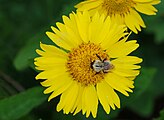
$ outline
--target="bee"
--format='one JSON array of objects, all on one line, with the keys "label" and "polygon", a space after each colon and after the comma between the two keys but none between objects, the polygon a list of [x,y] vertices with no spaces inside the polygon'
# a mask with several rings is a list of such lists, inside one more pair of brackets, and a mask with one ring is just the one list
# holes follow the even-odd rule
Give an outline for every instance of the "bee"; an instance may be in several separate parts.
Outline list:
[{"label": "bee", "polygon": [[96,55],[99,59],[100,60],[95,60],[94,63],[93,61],[91,65],[93,66],[91,66],[94,70],[94,72],[95,70],[97,74],[98,73],[102,71],[105,73],[108,73],[113,67],[113,66],[110,61],[105,58],[104,60],[101,59],[99,55],[96,54]]}]

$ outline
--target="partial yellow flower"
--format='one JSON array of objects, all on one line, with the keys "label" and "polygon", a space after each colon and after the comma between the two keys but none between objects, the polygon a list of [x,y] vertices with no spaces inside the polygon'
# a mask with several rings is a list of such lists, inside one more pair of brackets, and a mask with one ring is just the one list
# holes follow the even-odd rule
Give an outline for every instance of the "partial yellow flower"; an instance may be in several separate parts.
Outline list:
[{"label": "partial yellow flower", "polygon": [[87,10],[89,11],[91,16],[97,11],[101,14],[106,14],[104,15],[109,16],[115,21],[119,24],[124,24],[131,30],[135,33],[137,34],[139,30],[140,31],[141,31],[141,27],[145,28],[146,27],[141,17],[138,13],[139,12],[148,15],[156,15],[157,9],[152,6],[160,3],[160,0],[86,0],[76,5],[75,7],[78,8],[77,11],[82,11]]},{"label": "partial yellow flower", "polygon": [[116,108],[120,108],[120,100],[116,92],[117,91],[125,95],[125,96],[129,96],[128,92],[132,92],[131,88],[134,88],[134,78],[139,74],[139,70],[140,66],[135,64],[142,62],[142,59],[134,56],[128,56],[130,53],[139,47],[135,40],[127,41],[128,35],[129,33],[125,32],[127,27],[121,25],[119,26],[111,21],[110,17],[106,17],[97,13],[91,18],[88,11],[82,13],[80,12],[70,14],[69,17],[63,16],[64,23],[55,23],[58,28],[52,27],[53,32],[45,32],[51,40],[60,47],[58,48],[53,45],[48,45],[40,43],[41,50],[35,50],[41,56],[36,58],[35,59],[36,70],[41,70],[42,72],[37,75],[35,79],[42,79],[45,81],[41,82],[41,86],[47,87],[44,93],[46,94],[51,93],[48,101],[60,95],[60,101],[57,106],[57,111],[63,110],[65,114],[71,113],[76,114],[81,111],[89,118],[90,112],[95,119],[97,113],[98,105],[99,101],[108,115],[109,115],[111,107],[114,111]]}]

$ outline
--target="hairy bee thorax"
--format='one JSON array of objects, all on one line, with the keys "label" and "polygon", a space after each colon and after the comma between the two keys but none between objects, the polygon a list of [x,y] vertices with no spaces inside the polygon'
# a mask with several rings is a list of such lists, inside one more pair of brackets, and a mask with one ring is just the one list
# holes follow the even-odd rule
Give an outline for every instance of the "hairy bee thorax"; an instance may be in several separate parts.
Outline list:
[{"label": "hairy bee thorax", "polygon": [[102,71],[102,72],[107,73],[114,68],[113,64],[110,62],[111,61],[105,58],[104,60],[101,59],[99,55],[96,54],[96,56],[100,59],[98,59],[91,63],[91,67],[94,68],[92,69],[98,73]]}]

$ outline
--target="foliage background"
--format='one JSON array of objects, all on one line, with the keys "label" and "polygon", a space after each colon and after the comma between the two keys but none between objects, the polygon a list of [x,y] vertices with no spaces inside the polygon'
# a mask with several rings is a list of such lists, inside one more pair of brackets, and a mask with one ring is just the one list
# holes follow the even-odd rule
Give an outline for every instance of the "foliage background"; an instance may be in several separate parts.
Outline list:
[{"label": "foliage background", "polygon": [[[0,120],[85,120],[86,118],[80,113],[74,117],[71,115],[65,115],[61,112],[56,112],[56,106],[60,98],[58,97],[50,102],[47,102],[47,96],[42,93],[44,88],[40,86],[39,82],[34,79],[37,73],[34,69],[33,58],[36,57],[35,49],[39,47],[39,42],[50,43],[50,39],[45,35],[45,31],[50,30],[50,26],[55,24],[56,21],[61,21],[62,15],[67,15],[74,9],[73,6],[81,0],[71,0],[69,1],[63,0],[0,0]],[[108,115],[105,114],[100,105],[99,107],[97,120],[122,119],[132,120],[133,119],[148,120],[146,119],[164,120],[164,4],[162,3],[156,6],[159,11],[156,16],[148,16],[142,15],[148,28],[142,30],[138,35],[132,34],[130,39],[137,39],[140,44],[140,48],[132,54],[136,55],[144,59],[140,76],[135,81],[135,88],[133,93],[130,93],[130,97],[125,97],[119,93],[121,100],[121,109],[113,111]],[[91,116],[88,120],[93,120]]]}]

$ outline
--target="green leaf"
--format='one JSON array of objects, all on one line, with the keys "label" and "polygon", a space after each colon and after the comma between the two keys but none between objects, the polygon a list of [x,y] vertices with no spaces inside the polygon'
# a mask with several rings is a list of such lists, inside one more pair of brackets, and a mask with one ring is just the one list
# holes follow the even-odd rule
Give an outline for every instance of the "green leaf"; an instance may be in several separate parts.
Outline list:
[{"label": "green leaf", "polygon": [[156,72],[156,69],[154,68],[142,68],[141,71],[140,75],[134,80],[134,84],[135,88],[133,89],[133,93],[129,93],[129,97],[127,97],[119,93],[118,93],[120,97],[121,101],[121,105],[122,107],[129,106],[137,99],[141,97],[144,92],[148,89],[153,79]]},{"label": "green leaf", "polygon": [[43,39],[43,37],[44,33],[42,31],[41,33],[35,36],[35,37],[28,41],[27,45],[23,48],[19,51],[21,52],[19,52],[14,60],[14,65],[17,70],[22,70],[28,67],[29,63],[29,60],[32,59],[37,56],[36,51],[35,53],[36,48],[39,48],[39,43],[40,41],[38,40]]},{"label": "green leaf", "polygon": [[135,87],[133,91],[133,93],[128,94],[131,96],[127,97],[125,96],[119,93],[118,93],[120,97],[121,101],[121,109],[125,107],[127,107],[129,108],[136,113],[140,115],[145,117],[146,116],[150,115],[153,109],[152,106],[153,108],[153,101],[152,96],[149,95],[151,94],[147,94],[147,96],[145,93],[149,88],[151,86],[152,80],[153,80],[156,73],[156,69],[154,68],[142,68],[141,71],[140,75],[133,81],[135,81],[134,85]]},{"label": "green leaf", "polygon": [[8,96],[8,94],[1,86],[0,88],[0,100],[7,96]]},{"label": "green leaf", "polygon": [[141,70],[141,73],[140,74],[135,81],[135,93],[134,93],[136,97],[140,97],[141,94],[147,90],[151,83],[154,78],[155,75],[157,70],[155,69],[157,68],[144,68],[144,66]]},{"label": "green leaf", "polygon": [[[14,60],[14,65],[17,70],[23,70],[29,66],[35,67],[34,66],[31,62],[36,56],[37,58],[37,55],[35,51],[35,50],[40,47],[39,46],[40,41],[45,41],[42,43],[50,43],[55,44],[53,43],[52,43],[50,39],[45,35],[46,29],[49,28],[50,30],[50,26],[47,27],[43,29],[44,30],[38,32],[38,34],[29,40],[28,40],[27,44],[23,47],[17,55],[15,59]],[[73,2],[71,2],[65,6],[64,5],[62,12],[61,10],[61,15],[65,14],[69,14],[72,10],[74,10],[73,6],[76,4]],[[54,23],[61,20],[59,19],[63,18],[61,17],[62,16],[58,17],[54,20],[52,25],[54,25],[55,27]]]},{"label": "green leaf", "polygon": [[61,15],[65,14],[63,15],[69,15],[71,12],[76,10],[74,6],[80,2],[80,0],[74,0],[72,1],[68,4],[63,6],[63,8],[61,12]]},{"label": "green leaf", "polygon": [[163,108],[160,112],[160,117],[153,120],[164,120],[164,110]]},{"label": "green leaf", "polygon": [[16,120],[22,117],[27,114],[34,108],[43,103],[46,99],[47,98],[45,94],[44,96],[42,92],[43,91],[42,87],[36,87],[32,88],[19,94],[12,96],[8,98],[4,99],[0,101],[0,120]]},{"label": "green leaf", "polygon": [[131,97],[131,98],[134,97],[133,99],[129,99],[131,100],[131,104],[128,105],[128,107],[136,113],[144,117],[147,117],[152,113],[153,109],[154,102],[154,98],[151,92],[149,92],[149,90],[152,86],[152,84],[151,84],[156,72],[156,69],[152,68],[145,68],[141,70],[141,74],[136,80],[134,93]]},{"label": "green leaf", "polygon": [[143,117],[148,117],[152,114],[154,105],[154,99],[152,95],[150,94],[152,93],[146,92],[142,94],[142,96],[134,100],[132,104],[129,106],[131,110]]},{"label": "green leaf", "polygon": [[46,33],[46,29],[45,29],[41,31],[36,35],[36,36],[30,39],[26,45],[26,46],[23,47],[17,55],[15,59],[14,60],[14,65],[17,70],[23,70],[29,66],[31,66],[31,62],[34,58],[38,56],[36,52],[36,49],[40,49],[40,42],[48,44],[55,44],[46,36],[45,31]]},{"label": "green leaf", "polygon": [[163,35],[164,21],[163,23],[164,19],[164,4],[162,1],[160,4],[155,7],[158,9],[157,15],[153,16],[148,16],[142,15],[144,16],[144,20],[147,25],[147,27],[148,28],[144,29],[147,33],[154,33],[155,35],[155,42],[158,44],[162,43],[163,41],[164,43],[164,33]]}]

